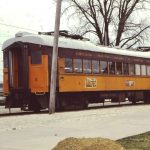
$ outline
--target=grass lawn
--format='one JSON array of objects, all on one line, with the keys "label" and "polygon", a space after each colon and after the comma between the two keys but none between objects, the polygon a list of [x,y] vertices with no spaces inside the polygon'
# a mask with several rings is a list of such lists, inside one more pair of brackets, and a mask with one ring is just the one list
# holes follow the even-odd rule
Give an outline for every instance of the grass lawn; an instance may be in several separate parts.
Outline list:
[{"label": "grass lawn", "polygon": [[116,141],[118,142],[128,150],[150,150],[150,132],[146,132],[146,133],[141,134],[125,138],[118,140]]}]

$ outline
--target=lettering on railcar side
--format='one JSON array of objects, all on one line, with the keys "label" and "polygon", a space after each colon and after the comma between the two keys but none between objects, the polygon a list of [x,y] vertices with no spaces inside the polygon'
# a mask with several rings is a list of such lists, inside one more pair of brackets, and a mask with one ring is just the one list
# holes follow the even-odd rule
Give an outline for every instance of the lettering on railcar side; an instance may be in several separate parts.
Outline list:
[{"label": "lettering on railcar side", "polygon": [[96,88],[97,86],[97,79],[95,78],[86,78],[85,83],[85,88]]}]

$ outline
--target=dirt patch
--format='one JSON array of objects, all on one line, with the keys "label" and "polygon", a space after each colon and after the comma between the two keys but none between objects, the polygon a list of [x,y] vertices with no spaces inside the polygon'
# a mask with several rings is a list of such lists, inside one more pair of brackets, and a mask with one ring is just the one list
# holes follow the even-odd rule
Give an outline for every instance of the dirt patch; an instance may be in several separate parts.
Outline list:
[{"label": "dirt patch", "polygon": [[124,148],[119,144],[114,141],[108,139],[98,138],[80,138],[82,139],[78,138],[68,138],[58,143],[57,146],[52,149],[53,150],[125,150],[125,148]]}]

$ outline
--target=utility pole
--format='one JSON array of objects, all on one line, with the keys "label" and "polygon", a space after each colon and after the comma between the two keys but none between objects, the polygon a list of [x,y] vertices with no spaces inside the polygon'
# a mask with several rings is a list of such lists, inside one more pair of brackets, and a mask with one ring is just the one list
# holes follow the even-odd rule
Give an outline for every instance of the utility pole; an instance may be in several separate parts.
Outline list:
[{"label": "utility pole", "polygon": [[55,25],[54,39],[53,44],[52,62],[51,74],[50,87],[50,91],[49,106],[49,114],[51,114],[55,112],[55,106],[56,90],[56,86],[57,70],[57,64],[58,48],[59,32],[60,21],[61,9],[61,1],[63,0],[57,0],[56,9]]}]

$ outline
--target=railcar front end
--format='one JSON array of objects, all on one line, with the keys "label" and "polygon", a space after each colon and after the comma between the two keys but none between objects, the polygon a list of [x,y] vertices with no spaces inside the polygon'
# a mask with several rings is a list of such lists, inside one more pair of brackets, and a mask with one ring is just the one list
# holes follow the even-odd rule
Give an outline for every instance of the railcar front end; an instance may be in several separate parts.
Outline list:
[{"label": "railcar front end", "polygon": [[4,67],[3,72],[4,74],[3,79],[3,83],[4,93],[6,97],[6,101],[5,106],[8,108],[20,108],[24,110],[28,109],[30,110],[39,111],[40,109],[47,108],[48,104],[49,80],[49,73],[48,69],[50,66],[50,57],[51,51],[44,47],[40,45],[22,42],[16,41],[18,42],[14,42],[8,46],[5,44],[6,45],[4,51],[3,49],[4,59]]}]

